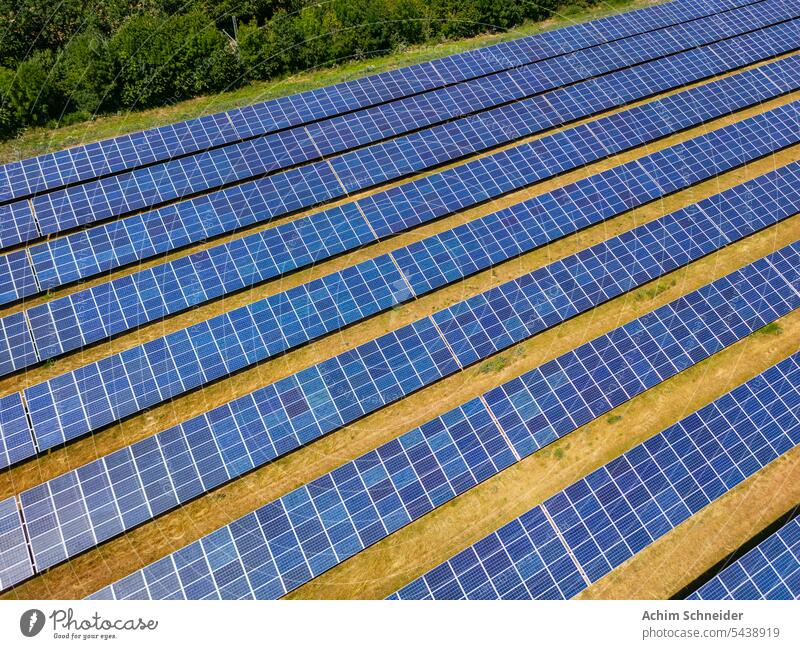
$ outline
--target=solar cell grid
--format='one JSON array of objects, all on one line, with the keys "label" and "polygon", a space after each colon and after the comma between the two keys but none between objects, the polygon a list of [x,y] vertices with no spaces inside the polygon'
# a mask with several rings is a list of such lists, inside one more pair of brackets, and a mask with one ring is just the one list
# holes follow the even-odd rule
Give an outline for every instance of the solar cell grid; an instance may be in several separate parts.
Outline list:
[{"label": "solar cell grid", "polygon": [[[390,599],[569,599],[591,584],[800,442],[800,418],[792,405],[800,401],[800,354],[795,354],[595,471],[391,595]],[[766,554],[754,550],[746,561],[750,573],[735,565],[703,587],[711,600],[729,596],[732,590],[748,596],[767,592],[785,598],[798,583],[796,552],[792,557],[791,550],[800,536],[795,527],[781,540],[771,541],[770,553],[784,569],[789,581],[783,580],[768,565]],[[557,546],[550,559],[535,553],[529,543],[518,543],[527,518],[537,520],[541,537]],[[547,569],[573,575],[569,589],[556,590]],[[113,595],[110,588],[102,592],[103,597]],[[586,577],[585,582],[577,578],[578,573]]]},{"label": "solar cell grid", "polygon": [[18,250],[7,254],[0,256],[0,304],[6,304],[22,298],[34,295],[40,291],[27,254],[25,250]]},{"label": "solar cell grid", "polygon": [[33,575],[33,567],[26,542],[25,533],[19,512],[16,498],[13,497],[0,501],[0,591]]},{"label": "solar cell grid", "polygon": [[158,402],[292,347],[386,308],[410,296],[403,280],[388,256],[384,256],[306,284],[126,351],[27,390],[26,397],[37,440],[46,447],[63,442],[96,427]]},{"label": "solar cell grid", "polygon": [[[36,528],[31,533],[31,545],[39,569],[51,566],[130,527],[167,510],[342,425],[458,370],[457,366],[429,319],[425,319],[386,335],[216,409],[114,453],[61,478],[23,493],[20,498],[28,523]],[[130,471],[114,473],[119,466],[130,466]],[[131,475],[138,476],[139,482],[131,482]]]},{"label": "solar cell grid", "polygon": [[[440,433],[443,422],[461,419],[465,408],[480,415],[503,461],[485,466],[481,481],[515,461],[508,444],[485,407],[498,414],[488,400],[477,400],[407,434],[223,528],[183,549],[203,547],[207,550],[221,537],[232,546],[223,565],[206,564],[202,571],[205,595],[227,598],[242,597],[273,598],[284,594],[389,533],[455,496],[472,485],[472,480],[450,482],[449,488],[444,487],[445,468],[431,464],[427,454],[408,453],[408,458],[422,483],[411,490],[405,482],[398,491],[396,480],[411,479],[412,472],[397,451],[429,432]],[[469,569],[469,591],[481,593],[483,597],[570,597],[583,588],[583,570],[577,567],[569,539],[550,526],[551,514],[545,509],[529,513],[494,536],[475,545],[473,556],[463,552],[456,561],[457,569],[438,574],[443,582]],[[689,304],[706,297],[709,287],[719,286],[733,314],[740,310],[751,331],[779,312],[800,306],[800,295],[791,307],[775,296],[791,284],[771,268],[771,260],[788,256],[799,260],[800,244],[795,244],[682,298]],[[175,554],[99,592],[96,597],[153,597],[153,587],[146,590],[142,586],[169,576],[172,587],[156,596],[187,597],[187,585],[175,564]],[[346,540],[352,535],[350,529],[341,527],[344,512],[328,515],[328,506],[337,507],[336,494],[325,488],[337,484],[336,475],[354,476],[360,465],[360,481],[351,482],[347,492],[360,510],[366,506],[365,524],[376,536],[359,535],[359,543],[345,545],[340,555],[330,534],[335,531],[343,532]],[[252,519],[261,522],[267,548],[259,550],[258,574],[266,556],[275,562],[269,569],[269,588],[258,592],[247,580],[252,564],[235,545],[237,538]],[[694,327],[691,316],[685,322],[686,336],[677,338],[684,345],[703,333],[725,331],[727,316],[712,311]],[[629,357],[632,346],[616,335],[623,327],[595,340],[599,348],[607,345],[621,357]],[[646,317],[628,324],[639,332],[651,327],[658,331],[660,320]],[[542,384],[537,394],[544,402],[548,393],[557,394],[556,380]],[[651,372],[642,374],[642,390],[664,379]],[[481,577],[497,580],[497,587],[474,588]],[[679,321],[686,314],[678,301],[668,305]],[[377,526],[380,509],[392,515],[390,525]],[[456,596],[439,582],[430,587],[442,596]],[[745,300],[745,283],[764,299]],[[227,589],[228,577],[233,572],[241,579],[234,590]],[[319,500],[309,497],[315,484],[323,485]],[[460,462],[455,464],[455,475],[464,475]],[[420,595],[420,585],[405,592]],[[693,354],[689,365],[705,356]],[[791,389],[798,390],[800,378],[799,374]],[[617,405],[632,395],[619,395]],[[800,423],[795,416],[798,438],[800,442]],[[533,372],[547,372],[548,364]],[[554,417],[551,411],[544,410],[544,417]],[[270,546],[270,538],[276,538],[276,547]],[[519,560],[521,569],[510,566]],[[738,287],[739,291],[729,291],[727,287]],[[775,435],[774,426],[766,433]],[[451,452],[443,456],[454,459]]]},{"label": "solar cell grid", "polygon": [[[145,208],[228,183],[238,181],[340,151],[330,147],[330,140],[316,141],[315,130],[303,127],[200,154],[48,193],[31,199],[41,234],[50,234],[83,224]],[[408,115],[396,115],[392,123],[414,129],[495,104],[548,90],[558,86],[740,33],[770,24],[782,19],[797,17],[798,9],[784,0],[765,0],[757,5],[648,33],[629,37],[622,41],[598,46],[528,67],[515,68],[496,79],[483,79],[473,85],[490,84],[491,101],[464,95],[459,102],[457,88],[447,88],[437,91],[449,96],[442,101],[454,111],[450,116],[432,108],[426,120],[416,99],[400,100],[411,104]],[[346,120],[358,134],[369,128],[369,116],[355,113],[336,120]],[[336,170],[346,188],[351,188],[350,178]],[[379,137],[389,137],[396,134],[396,128],[390,126]],[[346,148],[358,145],[359,138],[347,138]],[[371,110],[391,113],[389,109],[382,106]],[[331,129],[340,129],[341,124],[330,124]]]},{"label": "solar cell grid", "polygon": [[727,566],[687,598],[691,600],[793,600],[800,599],[800,518],[794,518],[733,563]]},{"label": "solar cell grid", "polygon": [[35,455],[36,450],[21,393],[14,393],[0,398],[0,468],[4,468],[19,461]]},{"label": "solar cell grid", "polygon": [[37,359],[37,355],[25,313],[17,312],[0,319],[0,375],[7,374],[35,363]]},{"label": "solar cell grid", "polygon": [[196,119],[32,158],[0,167],[0,200],[6,200],[198,151],[356,109],[519,65],[644,31],[686,21],[749,4],[752,0],[722,0],[698,2],[680,1],[566,28],[373,76]]},{"label": "solar cell grid", "polygon": [[38,237],[40,234],[29,201],[0,205],[0,248],[6,248]]},{"label": "solar cell grid", "polygon": [[[164,595],[276,598],[352,555],[512,463],[514,458],[482,404],[474,400],[290,493],[219,532],[181,550],[173,563],[163,561],[158,572],[171,576],[171,590]],[[211,558],[220,538],[232,550],[221,564],[215,565]],[[132,585],[142,581],[134,578],[114,586],[118,594],[130,592]],[[194,556],[195,570],[183,572],[180,568],[187,556]],[[235,587],[223,576],[232,572],[238,576]],[[209,557],[205,565],[200,557]]]},{"label": "solar cell grid", "polygon": [[[330,210],[300,222],[295,222],[207,251],[31,308],[27,313],[37,350],[37,356],[26,355],[27,364],[54,356],[126,330],[213,297],[285,271],[291,263],[310,258],[303,255],[303,233],[309,232],[309,245],[326,246],[325,253],[340,252],[375,238],[355,205]],[[641,163],[630,163],[620,170],[629,181],[628,169],[640,176],[649,172],[654,177],[641,182],[652,182],[663,177],[667,192],[725,169],[725,165],[738,164],[796,141],[798,132],[796,108],[788,105],[720,130],[708,136],[650,156]],[[407,257],[409,253],[424,256],[430,252],[419,249],[425,242],[394,255],[415,290],[443,283],[444,268],[438,260],[421,271],[415,259]],[[463,257],[451,259],[449,273],[456,275],[474,271],[473,260]],[[616,171],[597,177],[609,200],[614,199],[612,192],[628,194],[632,189],[618,187],[605,190],[606,179]],[[529,241],[517,252],[495,246],[491,254],[494,261],[531,247],[535,243]],[[513,214],[538,208],[543,199],[521,203],[507,212]],[[441,215],[430,204],[418,205],[421,221]],[[6,371],[12,371],[22,366],[10,351]],[[456,190],[469,188],[468,177],[457,178]],[[709,156],[719,151],[723,166],[716,166]],[[657,169],[659,165],[678,166],[667,174]],[[528,171],[541,176],[544,172],[527,162]],[[535,245],[561,234],[551,233]],[[280,256],[280,246],[290,251]],[[265,265],[255,261],[266,256]],[[369,219],[374,212],[374,208],[366,213]],[[317,232],[318,223],[326,230]],[[465,267],[452,269],[465,261]],[[775,78],[783,76],[775,69]],[[481,228],[482,223],[467,228]],[[621,204],[626,209],[633,204]]]},{"label": "solar cell grid", "polygon": [[[240,187],[207,196],[106,224],[31,247],[31,256],[39,283],[43,289],[72,281],[245,225],[274,218],[287,205],[292,210],[313,204],[313,193],[293,194],[292,183],[282,183],[283,173],[254,185],[245,195]],[[706,50],[687,52],[685,58],[660,59],[648,71],[633,69],[614,74],[613,80],[602,77],[588,81],[585,89],[568,88],[520,105],[514,104],[472,118],[466,126],[473,135],[467,140],[461,132],[462,126],[458,122],[446,125],[426,137],[416,136],[426,154],[424,159],[415,155],[416,164],[431,165],[447,161],[469,152],[530,134],[570,119],[709,75],[798,45],[797,25],[789,23],[744,37],[746,41],[720,43]],[[388,151],[397,150],[391,165],[382,156],[380,162],[385,168],[381,177],[373,176],[376,168],[363,168],[373,149],[345,154],[338,170],[359,183],[361,188],[388,178],[387,173],[403,174],[418,170],[407,158],[410,149],[392,141],[377,146]],[[398,198],[410,199],[400,209],[413,209],[419,192],[415,183],[408,186],[409,197],[399,193],[378,195],[373,201],[389,201],[387,216],[375,225],[381,237],[392,231],[385,221],[391,219],[393,228],[401,226],[402,220],[391,203]],[[330,168],[311,165],[307,174],[322,173],[326,195],[334,198],[345,190],[331,179]],[[578,93],[583,97],[565,103],[554,96],[559,92]],[[790,71],[785,71],[783,79],[796,78]],[[421,190],[428,192],[437,190],[426,186]],[[430,149],[431,142],[435,144],[436,156]],[[551,103],[559,108],[554,113]]]},{"label": "solar cell grid", "polygon": [[[38,568],[49,566],[126,529],[123,506],[111,507],[117,488],[107,467],[122,458],[134,458],[134,472],[140,474],[142,485],[133,501],[141,517],[157,514],[406,395],[478,359],[462,359],[447,328],[436,328],[428,318],[326,361],[119,452],[58,480],[56,487],[41,486],[20,496],[27,521],[44,521],[30,537]],[[753,330],[751,307],[736,298],[737,291],[750,290],[752,303],[765,310],[761,297],[774,305],[773,317],[800,305],[800,296],[788,288],[798,277],[796,249],[771,256],[783,275],[775,276],[773,267],[750,267],[752,276],[734,274],[737,284],[722,286],[720,294],[695,293],[724,313],[691,302],[695,310],[687,310],[681,300],[570,353],[486,395],[486,401],[519,457],[530,453]],[[501,342],[481,350],[482,357],[531,335],[578,311],[569,297],[547,322],[530,315],[530,304],[545,304],[536,298],[535,283],[527,283],[527,298],[488,301],[496,317],[489,319],[485,311],[479,325],[468,328],[468,335],[479,342],[493,335]],[[627,243],[634,257],[661,258],[660,249],[685,264],[691,256],[679,251],[668,233],[681,233],[685,248],[697,255],[707,252],[703,233],[693,243],[691,234],[674,227],[682,220],[671,215],[636,229],[637,236],[622,235],[614,240]],[[743,233],[726,226],[724,201],[706,200],[698,213],[709,213],[696,229],[735,233],[720,237],[720,245]],[[652,264],[645,273],[636,271],[625,248],[600,243],[592,253],[604,247],[629,264],[637,279],[619,288],[619,293],[662,273],[660,266]],[[580,283],[585,286],[619,272],[609,253],[603,266],[594,264]],[[95,494],[97,487],[74,487],[86,473],[102,490],[97,517],[85,494]],[[527,322],[506,337],[496,336],[500,315],[508,322]],[[583,311],[610,297],[604,293],[580,304]],[[751,319],[744,322],[724,309],[728,303]],[[64,481],[73,489],[58,503],[53,493],[62,494]],[[553,284],[539,283],[539,296],[547,296]],[[555,262],[548,269],[572,268],[572,263]],[[67,512],[68,520],[57,522],[59,508]],[[760,226],[756,213],[746,232]],[[766,215],[773,214],[769,204],[759,208]],[[571,259],[591,258],[584,251]],[[37,509],[28,514],[31,498]],[[69,523],[70,533],[57,532]],[[463,365],[453,362],[454,350]],[[546,277],[561,276],[557,269]]]}]

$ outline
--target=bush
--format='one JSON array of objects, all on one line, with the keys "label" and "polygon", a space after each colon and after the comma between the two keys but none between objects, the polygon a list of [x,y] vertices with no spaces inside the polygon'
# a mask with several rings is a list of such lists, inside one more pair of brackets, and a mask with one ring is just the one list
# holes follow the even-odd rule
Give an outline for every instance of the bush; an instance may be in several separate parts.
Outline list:
[{"label": "bush", "polygon": [[14,136],[22,126],[22,124],[15,111],[11,98],[11,93],[16,72],[0,66],[0,138],[7,139]]},{"label": "bush", "polygon": [[240,81],[240,67],[230,42],[216,27],[213,21],[198,12],[170,17],[164,17],[146,14],[134,17],[125,23],[110,41],[111,56],[118,71],[118,91],[120,104],[125,107],[151,107],[185,99],[202,92],[218,92]]},{"label": "bush", "polygon": [[296,32],[294,19],[282,11],[261,28],[255,20],[241,26],[238,36],[238,48],[244,73],[248,78],[266,80],[293,70],[300,56],[298,52],[299,38]]},{"label": "bush", "polygon": [[116,100],[114,67],[107,40],[97,30],[90,30],[77,36],[67,45],[58,61],[57,82],[61,93],[68,101],[70,111],[75,111],[91,115],[116,108]]},{"label": "bush", "polygon": [[4,119],[9,123],[20,126],[29,124],[40,125],[52,117],[57,116],[64,107],[64,97],[60,93],[52,75],[54,68],[54,57],[48,49],[36,53],[17,67],[16,73],[12,75],[4,74],[3,86],[3,106],[10,116]]},{"label": "bush", "polygon": [[473,0],[428,0],[427,5],[429,11],[431,36],[445,38],[462,38],[472,36],[486,29],[485,25],[481,22],[482,17],[478,7],[478,3]]}]

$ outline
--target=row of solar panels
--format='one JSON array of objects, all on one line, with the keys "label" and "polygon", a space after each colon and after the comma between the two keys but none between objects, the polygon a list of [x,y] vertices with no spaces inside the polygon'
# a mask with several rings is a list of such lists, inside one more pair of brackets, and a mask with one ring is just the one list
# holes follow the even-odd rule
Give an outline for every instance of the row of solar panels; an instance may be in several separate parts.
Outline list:
[{"label": "row of solar panels", "polygon": [[[796,212],[800,203],[800,189],[796,189],[799,162],[671,214],[462,302],[214,410],[20,494],[20,503],[37,571],[50,567],[269,461],[492,354]],[[721,317],[726,329],[703,337],[694,325],[683,332],[674,326],[659,333],[660,355],[631,329],[624,329],[649,360],[645,363],[630,350],[622,366],[596,350],[591,353],[608,367],[607,376],[592,389],[596,396],[579,407],[574,401],[577,377],[553,385],[552,412],[532,380],[540,410],[529,413],[529,418],[545,412],[550,426],[532,433],[529,424],[515,420],[507,405],[520,399],[487,395],[488,405],[499,404],[493,411],[517,457],[526,455],[640,392],[650,381],[658,382],[742,337],[762,320],[739,319],[711,300],[712,311],[691,305],[698,323]],[[796,252],[776,263],[779,274],[772,281],[774,317],[798,306],[800,296],[789,287],[800,278]],[[755,300],[737,303],[728,295],[727,302],[745,314]],[[624,348],[619,337],[613,338],[618,352]],[[662,313],[682,311],[674,305]]]},{"label": "row of solar panels", "polygon": [[[8,373],[136,327],[225,294],[334,255],[525,186],[533,182],[621,150],[622,145],[598,151],[574,153],[575,141],[585,149],[587,139],[607,141],[604,130],[616,127],[621,118],[614,116],[581,126],[461,166],[352,203],[307,217],[64,297],[6,317],[0,323],[1,329],[15,333],[12,344],[0,349],[0,373]],[[752,102],[795,89],[800,57],[793,57],[708,85],[700,92],[729,96],[739,95],[746,85]],[[646,107],[624,112],[624,119],[641,130],[651,128],[652,113],[665,107],[676,113],[672,100],[662,100]],[[543,159],[543,166],[534,170],[529,162],[535,155]],[[687,80],[670,75],[670,84]],[[743,107],[742,102],[729,105],[730,110]],[[654,91],[639,84],[639,93]],[[555,157],[549,150],[566,152]],[[677,126],[692,125],[688,119]],[[689,101],[690,95],[684,94],[681,101]],[[571,166],[565,166],[564,157],[569,159]]]},{"label": "row of solar panels", "polygon": [[[774,599],[800,599],[800,518],[794,518],[739,559],[725,568],[696,591],[688,599],[733,600]],[[798,393],[794,392],[783,396],[784,399],[798,407]]]},{"label": "row of solar panels", "polygon": [[[390,596],[394,599],[564,599],[574,596],[787,451],[800,444],[800,353],[795,354],[615,459],[433,569]],[[759,548],[703,586],[692,598],[727,599],[800,598],[800,526],[795,519]],[[100,593],[97,597],[143,595],[144,575],[140,573]],[[195,577],[202,576],[195,566]]]},{"label": "row of solar panels", "polygon": [[564,54],[602,43],[711,15],[753,3],[754,0],[678,0],[666,4],[570,27],[328,87],[189,121],[173,124],[0,166],[0,201],[6,201],[225,145],[357,110]]},{"label": "row of solar panels", "polygon": [[[49,235],[79,226],[151,207],[235,182],[239,182],[354,148],[497,105],[521,99],[576,81],[656,58],[797,17],[800,11],[795,3],[784,0],[764,0],[758,4],[584,50],[528,66],[521,67],[459,86],[446,87],[433,96],[415,97],[314,125],[289,130],[270,136],[47,193],[31,199],[30,204],[40,235]],[[332,163],[334,170],[342,168],[335,159]],[[349,185],[345,174],[342,184]]]},{"label": "row of solar panels", "polygon": [[[61,237],[0,257],[0,301],[9,302],[194,242],[334,198],[494,146],[667,89],[726,70],[796,48],[799,30],[796,20],[784,24],[618,72],[452,122],[334,158],[329,163],[325,161],[227,190]],[[591,73],[579,66],[571,75],[581,80]],[[671,52],[686,49],[686,43],[670,44]],[[743,22],[737,30],[746,32],[752,27]],[[615,62],[617,68],[631,64],[626,60]]]},{"label": "row of solar panels", "polygon": [[[95,597],[138,598],[275,598],[287,593],[508,466],[780,316],[800,306],[797,288],[800,243],[795,243],[660,308],[515,379],[333,471],[98,592]],[[730,423],[740,426],[746,442],[712,425],[719,402],[727,414],[725,398],[646,443],[568,490],[573,499],[587,490],[597,498],[574,503],[560,493],[499,533],[499,540],[517,540],[522,526],[530,543],[508,544],[527,581],[521,586],[495,555],[497,544],[493,537],[456,558],[454,562],[402,590],[403,596],[455,595],[449,570],[464,577],[465,592],[486,596],[494,578],[504,595],[541,597],[570,597],[800,441],[800,421],[791,407],[759,386],[768,382],[762,378],[754,391],[766,401],[747,405],[770,419],[741,417]],[[797,395],[799,375],[795,360],[777,370],[779,378],[792,377],[791,389]],[[479,583],[475,571],[467,572],[472,553],[485,560],[486,584]],[[721,459],[714,444],[703,446],[714,433],[735,449]],[[786,390],[773,370],[769,378],[776,392]],[[610,525],[587,509],[596,504],[595,510],[614,518]],[[619,471],[627,463],[637,466],[639,473]],[[634,476],[648,486],[632,484]]]},{"label": "row of solar panels", "polygon": [[[2,445],[4,465],[16,462],[155,404],[401,302],[501,260],[535,247],[544,240],[536,229],[513,236],[515,245],[494,243],[492,252],[474,260],[461,252],[487,225],[504,222],[503,212],[455,230],[456,239],[448,232],[289,290],[27,388],[23,395],[34,433],[26,437],[18,427],[3,426]],[[667,193],[702,178],[756,158],[797,141],[797,106],[790,104],[702,137],[691,146],[680,145],[640,163],[626,165],[613,185],[608,182],[614,171],[592,178],[598,183],[594,191],[606,192],[612,212],[603,211],[588,220],[575,219],[573,226],[561,225],[564,234],[635,206],[634,193],[627,184],[638,177],[643,189],[639,195],[642,202]],[[533,228],[542,228],[536,217],[564,192],[555,192],[505,212],[518,219],[526,217]],[[436,275],[431,272],[431,257],[439,246],[453,246],[452,267]],[[16,416],[23,403],[22,392],[4,399],[11,416],[0,413],[0,420],[25,421]],[[604,141],[616,141],[619,148],[629,145],[632,136],[619,129],[604,131]],[[715,111],[728,112],[730,108],[708,103],[706,111],[694,110],[692,116],[700,123]],[[736,94],[745,105],[764,96],[758,87],[748,94],[743,87]],[[666,165],[668,173],[660,187],[654,184],[659,176],[647,177],[655,165]],[[704,98],[697,89],[686,92],[687,107]],[[681,95],[675,95],[667,104],[677,116],[681,108]],[[709,144],[715,145],[713,158],[701,151]],[[563,235],[561,230],[551,230],[544,241]],[[652,124],[658,135],[673,130]],[[610,118],[614,122],[627,125],[620,115]],[[571,189],[581,192],[587,183],[580,183]],[[566,165],[567,154],[561,154],[558,164]],[[485,230],[483,236],[491,242],[492,230]],[[96,313],[112,313],[106,305]],[[683,127],[686,120],[672,122]],[[680,158],[679,167],[669,169]]]}]

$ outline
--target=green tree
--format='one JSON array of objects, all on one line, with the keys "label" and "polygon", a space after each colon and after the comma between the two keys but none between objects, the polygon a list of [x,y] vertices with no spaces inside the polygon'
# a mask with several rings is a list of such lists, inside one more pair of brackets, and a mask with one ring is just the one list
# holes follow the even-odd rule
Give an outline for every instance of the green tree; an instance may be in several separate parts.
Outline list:
[{"label": "green tree", "polygon": [[61,93],[69,103],[70,109],[91,115],[116,108],[117,102],[114,74],[114,65],[106,38],[95,29],[91,29],[73,38],[63,51],[58,62],[57,82]]},{"label": "green tree", "polygon": [[244,74],[249,78],[267,80],[295,69],[302,55],[299,49],[299,39],[294,18],[283,12],[279,12],[262,27],[254,20],[241,26],[238,36],[238,47]]},{"label": "green tree", "polygon": [[4,96],[4,104],[20,125],[34,124],[41,125],[51,118],[59,115],[65,104],[63,95],[59,92],[53,76],[55,62],[53,54],[48,50],[38,52],[20,64],[12,78],[5,81]]},{"label": "green tree", "polygon": [[123,107],[150,107],[187,98],[202,92],[216,92],[241,82],[240,66],[230,41],[219,31],[211,19],[196,12],[168,17],[146,14],[133,17],[124,24],[111,40],[109,48],[118,73],[119,100]]}]

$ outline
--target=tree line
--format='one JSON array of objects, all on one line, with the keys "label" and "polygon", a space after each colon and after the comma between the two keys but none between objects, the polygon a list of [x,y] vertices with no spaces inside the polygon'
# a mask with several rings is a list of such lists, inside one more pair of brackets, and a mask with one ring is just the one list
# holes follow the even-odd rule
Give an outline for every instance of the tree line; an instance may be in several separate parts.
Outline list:
[{"label": "tree line", "polygon": [[[26,126],[81,121],[98,114],[162,106],[196,96],[234,88],[252,80],[266,80],[359,56],[364,57],[430,41],[467,37],[487,31],[508,29],[527,19],[546,19],[561,3],[555,0],[329,0],[313,3],[308,0],[61,0],[57,3],[44,3],[39,0],[0,0],[0,138],[10,138]],[[570,4],[590,4],[592,0],[579,0]]]}]

